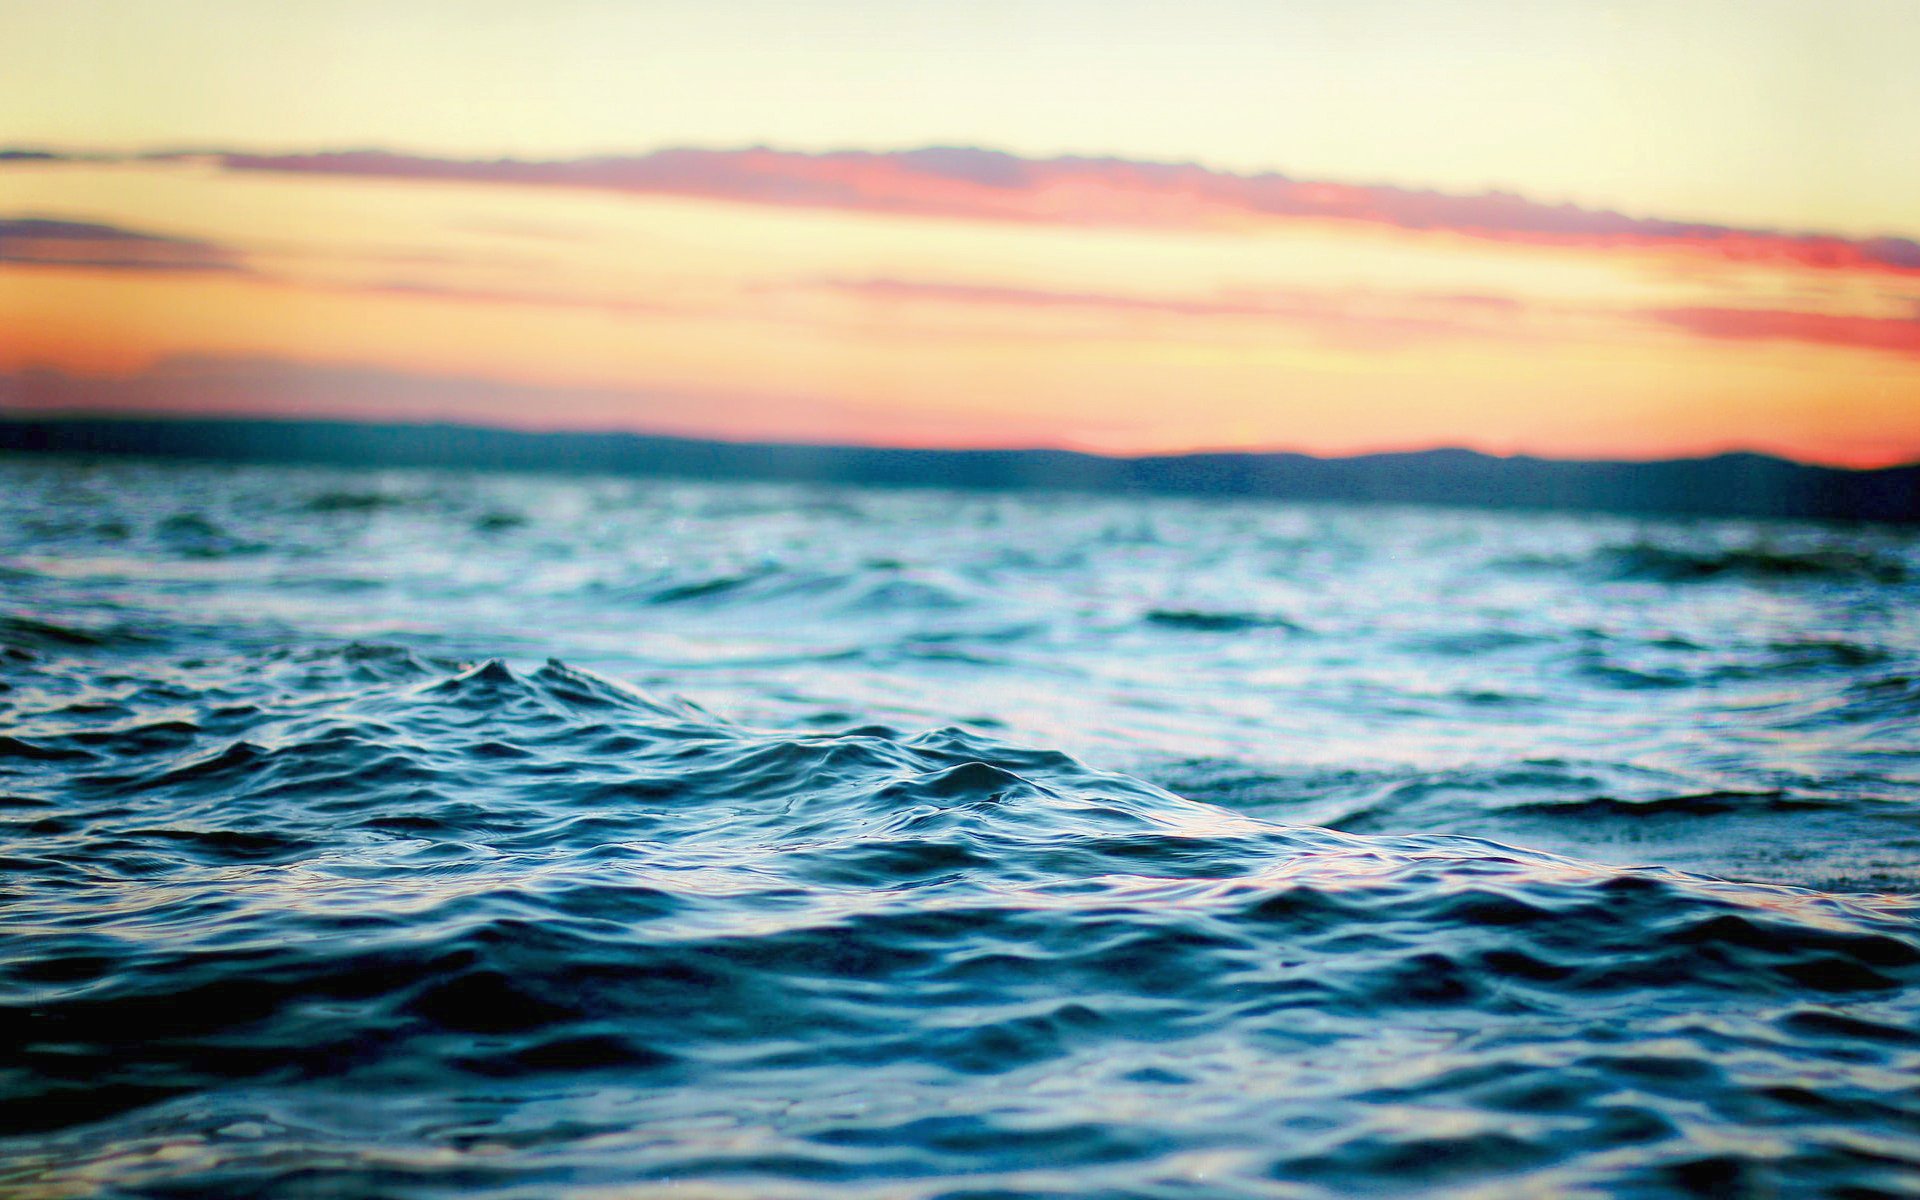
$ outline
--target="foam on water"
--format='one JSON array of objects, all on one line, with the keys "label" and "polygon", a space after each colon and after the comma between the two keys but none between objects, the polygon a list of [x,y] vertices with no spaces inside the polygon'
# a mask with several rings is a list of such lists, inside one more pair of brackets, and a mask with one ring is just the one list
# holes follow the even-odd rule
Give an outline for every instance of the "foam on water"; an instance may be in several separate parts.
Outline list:
[{"label": "foam on water", "polygon": [[[27,1195],[1327,1196],[1356,1194],[1901,1194],[1920,1188],[1920,909],[1914,900],[1913,647],[1908,544],[1874,530],[1616,525],[1594,520],[447,477],[14,464],[0,580],[0,906],[0,1189]],[[1664,538],[1700,562],[1724,552],[1820,561],[1823,570],[1619,570],[1620,553]],[[1664,866],[1706,862],[1741,883]]]}]

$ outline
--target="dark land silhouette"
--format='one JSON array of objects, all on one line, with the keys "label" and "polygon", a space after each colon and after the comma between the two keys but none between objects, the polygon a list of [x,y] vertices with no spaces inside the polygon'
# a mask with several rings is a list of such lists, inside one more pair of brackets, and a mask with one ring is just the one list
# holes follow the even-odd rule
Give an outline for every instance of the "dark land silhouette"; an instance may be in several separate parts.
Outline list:
[{"label": "dark land silhouette", "polygon": [[1327,458],[1295,453],[1221,452],[1123,458],[1052,449],[964,450],[731,442],[620,432],[534,432],[458,424],[361,423],[342,420],[91,416],[0,417],[0,451],[244,462],[426,467],[991,489],[1053,490],[1613,512],[1920,522],[1920,464],[1865,471],[1816,466],[1753,453],[1645,462],[1560,460],[1446,449]]}]

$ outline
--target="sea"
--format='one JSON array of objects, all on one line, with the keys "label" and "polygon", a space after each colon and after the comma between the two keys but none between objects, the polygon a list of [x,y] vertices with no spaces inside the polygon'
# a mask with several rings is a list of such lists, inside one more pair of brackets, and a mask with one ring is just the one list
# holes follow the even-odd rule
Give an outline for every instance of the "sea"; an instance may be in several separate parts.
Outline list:
[{"label": "sea", "polygon": [[1175,498],[14,457],[0,460],[0,1193],[11,1197],[1146,1198],[1920,1195],[1920,533],[1891,527]]}]

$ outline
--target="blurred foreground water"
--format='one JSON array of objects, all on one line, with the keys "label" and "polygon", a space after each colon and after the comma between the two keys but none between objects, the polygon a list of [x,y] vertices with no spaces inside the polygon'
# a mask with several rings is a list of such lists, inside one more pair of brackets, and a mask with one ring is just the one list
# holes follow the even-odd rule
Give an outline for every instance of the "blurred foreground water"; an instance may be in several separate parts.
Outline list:
[{"label": "blurred foreground water", "polygon": [[1920,1187],[1920,542],[1906,530],[1570,515],[14,459],[0,466],[0,1190],[27,1195],[1335,1196],[1371,1191],[1471,1194],[1905,1195]]}]

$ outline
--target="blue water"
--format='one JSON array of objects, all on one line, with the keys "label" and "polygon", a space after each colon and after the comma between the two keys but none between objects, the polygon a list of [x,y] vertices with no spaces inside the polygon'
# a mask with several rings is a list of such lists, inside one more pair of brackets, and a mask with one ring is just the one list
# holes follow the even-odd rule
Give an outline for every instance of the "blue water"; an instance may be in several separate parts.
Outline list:
[{"label": "blue water", "polygon": [[1192,501],[10,459],[0,471],[0,1192],[29,1196],[967,1197],[1472,1195],[1915,1195],[1920,1175],[1920,539],[1892,529]]}]

